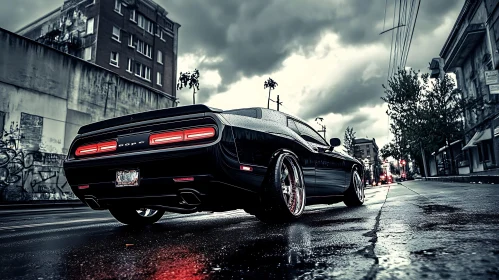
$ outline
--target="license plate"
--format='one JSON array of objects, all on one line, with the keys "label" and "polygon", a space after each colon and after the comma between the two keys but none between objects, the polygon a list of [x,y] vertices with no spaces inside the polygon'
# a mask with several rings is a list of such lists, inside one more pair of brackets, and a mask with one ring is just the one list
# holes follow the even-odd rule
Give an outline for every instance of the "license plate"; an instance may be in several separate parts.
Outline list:
[{"label": "license plate", "polygon": [[139,170],[124,170],[120,171],[116,171],[116,187],[134,186],[138,186],[139,184]]}]

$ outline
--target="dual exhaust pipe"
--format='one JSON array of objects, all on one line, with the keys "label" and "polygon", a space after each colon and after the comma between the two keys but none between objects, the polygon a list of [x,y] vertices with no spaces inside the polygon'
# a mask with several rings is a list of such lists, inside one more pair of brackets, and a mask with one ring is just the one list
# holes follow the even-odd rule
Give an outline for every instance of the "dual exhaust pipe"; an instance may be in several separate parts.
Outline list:
[{"label": "dual exhaust pipe", "polygon": [[[179,200],[180,198],[179,204],[183,206],[199,206],[201,203],[201,199],[199,198],[201,195],[200,193],[194,190],[181,190],[179,194],[178,193]],[[105,209],[100,204],[96,198],[92,196],[85,196],[84,199],[85,203],[91,208],[95,210],[100,210]]]}]

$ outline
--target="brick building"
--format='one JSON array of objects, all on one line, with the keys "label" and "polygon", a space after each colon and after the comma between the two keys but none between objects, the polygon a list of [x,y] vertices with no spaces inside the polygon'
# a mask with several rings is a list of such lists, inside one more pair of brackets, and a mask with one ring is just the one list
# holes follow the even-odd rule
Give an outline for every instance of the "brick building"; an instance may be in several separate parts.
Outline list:
[{"label": "brick building", "polygon": [[166,10],[151,0],[64,0],[63,6],[57,9],[17,31],[18,34],[29,38],[103,67],[128,79],[136,81],[172,96],[176,96],[176,83],[178,39],[179,24],[168,19]]},{"label": "brick building", "polygon": [[361,138],[355,138],[354,141],[354,156],[359,159],[363,161],[365,165],[371,172],[371,180],[378,181],[380,171],[379,171],[381,163],[379,159],[379,149],[374,138],[373,139]]}]

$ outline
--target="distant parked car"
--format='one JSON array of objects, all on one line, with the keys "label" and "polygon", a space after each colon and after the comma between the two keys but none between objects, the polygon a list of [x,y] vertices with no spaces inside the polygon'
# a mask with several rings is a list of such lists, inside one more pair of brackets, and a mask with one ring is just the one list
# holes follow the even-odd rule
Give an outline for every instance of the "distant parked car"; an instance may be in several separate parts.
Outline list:
[{"label": "distant parked car", "polygon": [[66,178],[76,196],[95,210],[109,210],[116,219],[124,224],[139,225],[152,224],[159,220],[165,212],[190,213],[201,211],[223,211],[242,209],[265,222],[277,222],[294,220],[301,216],[306,205],[344,202],[349,208],[364,204],[364,168],[360,161],[335,150],[341,143],[338,138],[333,138],[328,142],[314,129],[300,119],[277,111],[261,108],[253,108],[225,111],[201,105],[192,105],[146,112],[114,118],[82,126],[72,143],[64,167]]}]

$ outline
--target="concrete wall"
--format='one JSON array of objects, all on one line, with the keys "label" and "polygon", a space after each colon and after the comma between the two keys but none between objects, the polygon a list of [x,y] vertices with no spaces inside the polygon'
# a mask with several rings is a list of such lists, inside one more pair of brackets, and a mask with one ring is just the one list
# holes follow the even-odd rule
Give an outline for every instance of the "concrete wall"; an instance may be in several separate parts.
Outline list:
[{"label": "concrete wall", "polygon": [[103,68],[58,51],[4,30],[0,28],[0,105],[0,123],[5,134],[0,139],[0,200],[61,199],[69,199],[74,198],[61,170],[61,165],[70,144],[80,126],[92,122],[133,113],[163,108],[172,107],[174,98],[151,88],[124,78]]}]

